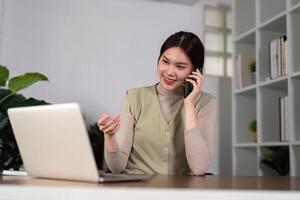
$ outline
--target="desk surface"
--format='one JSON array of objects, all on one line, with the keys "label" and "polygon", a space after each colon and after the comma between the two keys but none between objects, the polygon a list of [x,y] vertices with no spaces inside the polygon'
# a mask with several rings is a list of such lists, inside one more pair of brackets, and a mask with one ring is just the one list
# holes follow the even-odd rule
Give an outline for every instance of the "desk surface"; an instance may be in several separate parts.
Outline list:
[{"label": "desk surface", "polygon": [[5,199],[24,200],[22,199],[41,200],[51,200],[64,199],[81,200],[85,199],[94,200],[104,199],[115,200],[166,200],[170,199],[175,200],[196,200],[203,199],[226,200],[250,200],[259,199],[272,200],[277,199],[300,200],[300,177],[248,177],[214,176],[173,176],[157,175],[146,181],[134,182],[112,183],[101,183],[101,184],[81,182],[63,181],[44,179],[38,179],[27,177],[6,176],[0,177],[0,200]]},{"label": "desk surface", "polygon": [[66,181],[45,179],[32,178],[24,176],[4,176],[0,177],[0,186],[6,185],[23,186],[53,186],[64,187],[62,186],[71,187],[87,187],[91,188],[104,187],[116,187],[120,188],[124,187],[128,188],[167,188],[200,189],[206,189],[229,190],[300,190],[300,177],[261,177],[239,176],[195,176],[165,175],[156,175],[148,180],[144,181],[130,182],[108,183],[99,183],[99,184],[83,182]]}]

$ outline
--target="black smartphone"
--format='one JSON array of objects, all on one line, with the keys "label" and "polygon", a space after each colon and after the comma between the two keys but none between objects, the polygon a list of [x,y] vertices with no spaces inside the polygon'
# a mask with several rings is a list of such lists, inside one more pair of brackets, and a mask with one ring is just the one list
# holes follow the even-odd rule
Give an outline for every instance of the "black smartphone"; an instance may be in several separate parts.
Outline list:
[{"label": "black smartphone", "polygon": [[193,88],[192,84],[189,82],[185,82],[183,85],[183,93],[185,99],[191,92],[192,92]]},{"label": "black smartphone", "polygon": [[[184,98],[185,98],[191,93],[193,89],[193,85],[189,82],[186,81],[183,85],[183,90]],[[200,72],[203,76],[203,68],[202,69],[201,67]]]}]

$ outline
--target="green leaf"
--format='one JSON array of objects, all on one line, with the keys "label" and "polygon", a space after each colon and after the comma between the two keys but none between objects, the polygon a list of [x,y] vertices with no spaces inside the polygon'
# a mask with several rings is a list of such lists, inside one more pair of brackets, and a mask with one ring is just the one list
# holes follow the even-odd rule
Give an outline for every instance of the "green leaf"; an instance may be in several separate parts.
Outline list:
[{"label": "green leaf", "polygon": [[10,90],[14,93],[15,93],[30,86],[35,83],[39,81],[48,81],[48,79],[45,75],[38,73],[26,73],[24,74],[19,76],[13,77],[13,78],[9,80],[8,86]]},{"label": "green leaf", "polygon": [[[0,105],[0,112],[2,112],[6,117],[7,115],[7,111],[9,108],[20,107],[30,106],[41,105],[45,105],[50,103],[40,100],[32,98],[25,98],[23,95],[19,94],[15,94],[15,95],[11,97],[1,104]],[[4,89],[0,89],[0,98],[5,95],[10,94],[11,91]],[[1,134],[1,130],[0,132]]]},{"label": "green leaf", "polygon": [[1,66],[0,64],[0,86],[5,86],[6,82],[8,79],[9,75],[9,71],[6,66]]}]

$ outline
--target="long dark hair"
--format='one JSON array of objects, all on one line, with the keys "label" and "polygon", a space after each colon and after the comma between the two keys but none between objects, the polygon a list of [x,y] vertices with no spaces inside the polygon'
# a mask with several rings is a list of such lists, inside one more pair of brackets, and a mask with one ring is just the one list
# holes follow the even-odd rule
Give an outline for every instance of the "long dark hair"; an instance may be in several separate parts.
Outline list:
[{"label": "long dark hair", "polygon": [[204,58],[205,50],[203,45],[201,41],[198,36],[197,37],[194,33],[181,31],[176,33],[175,33],[167,38],[167,39],[163,44],[161,48],[158,60],[159,60],[162,54],[168,49],[172,47],[178,47],[182,49],[189,58],[194,68],[198,68],[201,72],[203,67],[204,62]]}]

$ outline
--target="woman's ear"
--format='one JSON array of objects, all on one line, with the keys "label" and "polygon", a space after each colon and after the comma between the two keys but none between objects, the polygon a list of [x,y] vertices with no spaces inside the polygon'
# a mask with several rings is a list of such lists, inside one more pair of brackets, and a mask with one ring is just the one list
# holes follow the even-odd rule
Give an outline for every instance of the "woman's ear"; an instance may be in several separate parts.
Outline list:
[{"label": "woman's ear", "polygon": [[202,76],[203,74],[203,69],[204,71],[203,65],[199,70],[201,74]]},{"label": "woman's ear", "polygon": [[197,68],[198,67],[192,66],[193,70],[191,71],[196,72]]}]

